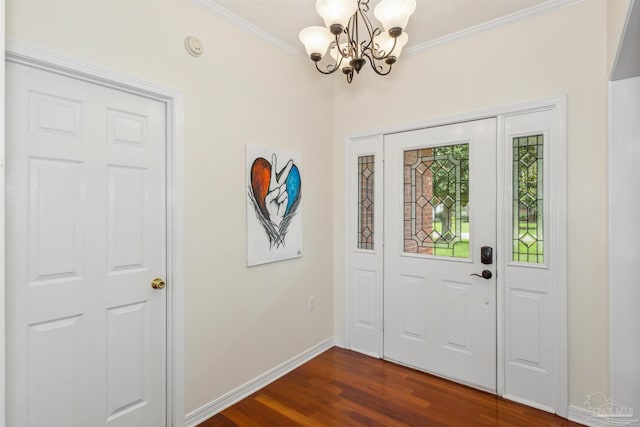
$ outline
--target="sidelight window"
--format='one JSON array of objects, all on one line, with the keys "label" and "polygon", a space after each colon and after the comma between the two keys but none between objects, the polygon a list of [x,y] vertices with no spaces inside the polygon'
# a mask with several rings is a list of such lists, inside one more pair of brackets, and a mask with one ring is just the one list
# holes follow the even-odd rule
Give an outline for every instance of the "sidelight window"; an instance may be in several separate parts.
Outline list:
[{"label": "sidelight window", "polygon": [[540,264],[544,262],[543,194],[543,134],[513,138],[513,261]]},{"label": "sidelight window", "polygon": [[358,249],[374,250],[374,186],[375,164],[375,156],[372,155],[358,157],[358,237],[357,242]]}]

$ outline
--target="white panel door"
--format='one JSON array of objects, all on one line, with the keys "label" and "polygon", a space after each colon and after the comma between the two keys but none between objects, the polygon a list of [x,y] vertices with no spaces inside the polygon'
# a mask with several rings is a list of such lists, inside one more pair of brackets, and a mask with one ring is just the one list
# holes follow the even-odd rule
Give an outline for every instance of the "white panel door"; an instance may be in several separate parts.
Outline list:
[{"label": "white panel door", "polygon": [[158,426],[165,425],[166,293],[150,286],[155,277],[165,278],[166,251],[165,184],[165,109],[163,103],[13,63],[7,63],[7,177],[6,181],[7,307],[7,426],[83,427],[88,426]]},{"label": "white panel door", "polygon": [[550,155],[553,151],[550,144],[553,121],[553,112],[548,110],[505,117],[505,146],[506,164],[511,165],[511,172],[505,182],[505,192],[510,200],[503,232],[505,239],[504,246],[510,253],[503,258],[505,293],[504,329],[505,337],[505,370],[504,397],[552,412],[559,410],[556,406],[556,371],[559,367],[554,366],[554,347],[553,335],[558,322],[555,318],[553,305],[558,291],[554,282],[552,260],[553,242],[558,240],[551,220],[550,199],[551,170]]},{"label": "white panel door", "polygon": [[[385,241],[384,280],[384,357],[389,359],[488,390],[496,390],[496,291],[495,264],[481,264],[481,246],[496,248],[496,119],[477,121],[400,133],[385,136]],[[487,278],[477,276],[484,270],[493,277]]]},{"label": "white panel door", "polygon": [[382,357],[383,271],[382,267],[383,259],[383,139],[381,135],[353,141],[348,146],[349,175],[349,227],[350,233],[348,252],[348,307],[349,348],[376,357]]}]

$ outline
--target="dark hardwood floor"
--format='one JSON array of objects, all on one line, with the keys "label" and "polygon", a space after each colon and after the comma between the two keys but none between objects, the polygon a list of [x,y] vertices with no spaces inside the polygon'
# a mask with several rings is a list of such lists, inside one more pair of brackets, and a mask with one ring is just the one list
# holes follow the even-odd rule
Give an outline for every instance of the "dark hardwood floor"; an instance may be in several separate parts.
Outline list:
[{"label": "dark hardwood floor", "polygon": [[245,399],[204,422],[198,427],[255,426],[516,426],[580,426],[562,418],[418,371],[342,349],[334,347]]}]

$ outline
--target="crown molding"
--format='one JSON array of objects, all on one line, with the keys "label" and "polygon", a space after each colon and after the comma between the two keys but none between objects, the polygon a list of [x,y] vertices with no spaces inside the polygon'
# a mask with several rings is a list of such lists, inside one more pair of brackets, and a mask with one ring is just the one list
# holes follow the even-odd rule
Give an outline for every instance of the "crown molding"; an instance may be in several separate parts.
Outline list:
[{"label": "crown molding", "polygon": [[457,32],[406,48],[403,53],[410,54],[425,50],[485,31],[513,23],[557,9],[585,1],[583,0],[549,0],[545,2],[520,11],[515,12]]},{"label": "crown molding", "polygon": [[225,18],[246,30],[271,43],[289,53],[295,56],[302,57],[304,56],[299,50],[284,42],[281,39],[251,23],[245,19],[233,13],[213,0],[191,0],[195,3],[198,4],[215,13]]},{"label": "crown molding", "polygon": [[[554,10],[582,2],[583,0],[548,0],[548,1],[514,13],[450,34],[425,42],[407,48],[403,50],[404,55],[416,53],[488,30],[510,24]],[[246,30],[271,43],[289,53],[300,58],[305,57],[299,50],[284,42],[279,38],[233,13],[219,4],[214,0],[191,0],[195,3],[225,18]]]}]

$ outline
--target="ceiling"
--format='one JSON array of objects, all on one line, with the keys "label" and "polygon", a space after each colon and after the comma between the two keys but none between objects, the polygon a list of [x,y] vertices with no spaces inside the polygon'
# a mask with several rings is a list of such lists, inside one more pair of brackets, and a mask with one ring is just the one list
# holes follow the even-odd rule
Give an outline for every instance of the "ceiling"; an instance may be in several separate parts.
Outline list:
[{"label": "ceiling", "polygon": [[[521,15],[526,15],[546,8],[555,7],[568,2],[565,0],[417,0],[416,10],[410,19],[406,31],[410,38],[404,50],[409,51],[467,29],[481,27],[491,21],[502,20]],[[299,31],[306,26],[323,25],[323,20],[315,13],[315,0],[196,0],[217,12],[262,35],[288,50],[306,55],[303,47],[298,38]],[[380,0],[370,0],[370,17],[377,23],[373,17],[373,10]]]}]

